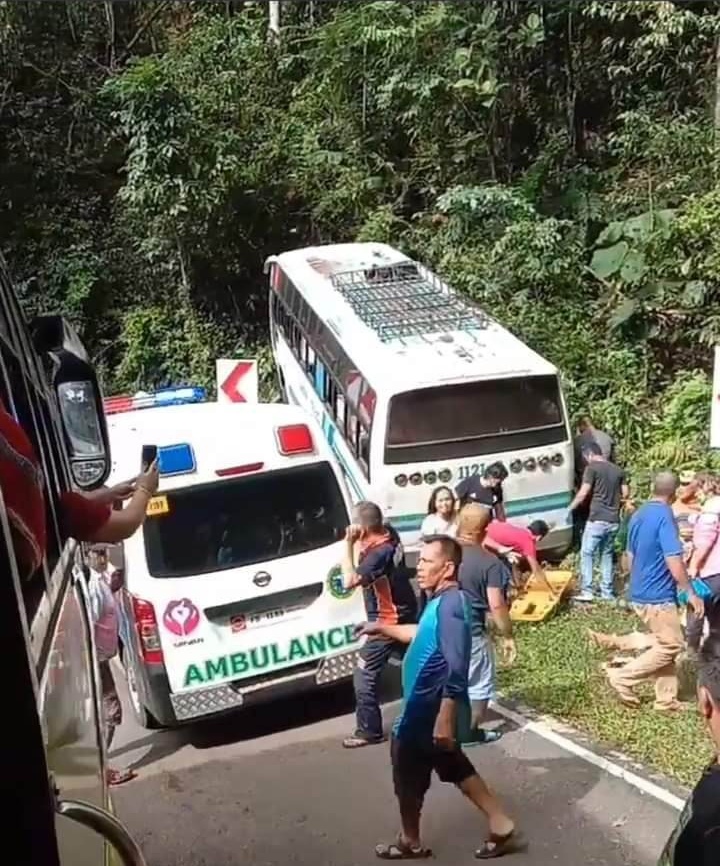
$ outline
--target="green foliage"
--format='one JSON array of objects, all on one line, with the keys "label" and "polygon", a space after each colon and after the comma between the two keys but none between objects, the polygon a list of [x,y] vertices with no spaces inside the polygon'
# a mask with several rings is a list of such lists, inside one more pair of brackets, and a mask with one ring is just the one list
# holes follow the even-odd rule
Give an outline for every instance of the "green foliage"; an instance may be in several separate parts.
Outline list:
[{"label": "green foliage", "polygon": [[689,706],[687,712],[664,714],[654,711],[650,687],[638,691],[645,704],[640,710],[628,709],[616,702],[599,667],[608,656],[592,646],[587,637],[587,629],[611,633],[628,633],[638,628],[638,621],[629,613],[598,605],[591,610],[563,612],[545,623],[522,626],[518,629],[518,662],[513,668],[499,671],[503,695],[542,713],[550,714],[586,731],[596,740],[664,773],[689,786],[694,785],[710,755],[710,746],[700,715]]},{"label": "green foliage", "polygon": [[148,387],[178,380],[212,383],[215,357],[258,354],[265,393],[276,394],[265,334],[266,296],[261,262],[274,251],[310,243],[358,239],[388,241],[431,265],[561,369],[571,412],[590,412],[615,435],[640,487],[656,462],[687,467],[706,463],[710,347],[720,339],[720,250],[717,239],[720,199],[716,176],[716,132],[707,110],[715,90],[716,14],[700,4],[536,2],[386,2],[322,4],[312,19],[305,5],[284,11],[282,39],[268,42],[264,4],[126,4],[109,21],[103,8],[71,1],[65,4],[2,4],[4,163],[0,167],[8,204],[0,213],[0,230],[26,300],[33,309],[63,308],[82,329],[110,389]]}]

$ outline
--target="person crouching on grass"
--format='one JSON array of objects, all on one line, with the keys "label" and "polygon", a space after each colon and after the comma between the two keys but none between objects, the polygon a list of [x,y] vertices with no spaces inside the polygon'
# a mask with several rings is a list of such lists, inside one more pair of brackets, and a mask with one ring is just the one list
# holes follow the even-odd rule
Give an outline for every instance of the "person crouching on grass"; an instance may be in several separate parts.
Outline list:
[{"label": "person crouching on grass", "polygon": [[423,846],[420,836],[420,817],[433,769],[441,780],[455,785],[488,818],[489,837],[475,855],[479,859],[492,859],[523,849],[525,844],[503,806],[482,780],[459,745],[468,738],[471,713],[468,692],[468,672],[471,648],[471,604],[458,585],[458,572],[463,550],[455,540],[441,534],[425,538],[418,560],[416,580],[428,599],[418,625],[390,625],[375,621],[360,627],[359,632],[375,639],[381,637],[409,644],[402,670],[403,706],[393,726],[391,753],[394,787],[399,806],[402,829],[395,842],[376,846],[375,855],[382,860],[422,859],[432,856],[432,850]]}]

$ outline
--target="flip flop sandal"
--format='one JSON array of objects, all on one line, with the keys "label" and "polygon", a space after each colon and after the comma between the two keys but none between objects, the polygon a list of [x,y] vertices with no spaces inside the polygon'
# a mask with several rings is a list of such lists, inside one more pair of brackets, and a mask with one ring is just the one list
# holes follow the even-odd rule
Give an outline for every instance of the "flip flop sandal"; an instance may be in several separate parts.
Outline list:
[{"label": "flip flop sandal", "polygon": [[635,710],[641,707],[641,702],[638,698],[629,695],[627,696],[618,691],[611,685],[611,693],[614,699],[624,707]]},{"label": "flip flop sandal", "polygon": [[387,844],[376,845],[375,852],[376,857],[383,860],[408,860],[427,859],[433,856],[432,850],[421,846],[415,848],[410,846],[399,835],[395,843]]},{"label": "flip flop sandal", "polygon": [[503,731],[483,729],[477,729],[471,734],[471,738],[466,742],[461,743],[466,748],[479,745],[494,743],[501,739],[503,735]]},{"label": "flip flop sandal", "polygon": [[524,838],[515,829],[508,834],[501,836],[497,834],[490,834],[489,838],[484,842],[483,847],[477,850],[474,855],[476,859],[493,859],[522,851],[527,848],[527,844]]},{"label": "flip flop sandal", "polygon": [[623,706],[629,709],[636,710],[641,707],[641,703],[638,699],[627,698],[617,692],[613,690],[613,696],[615,700]]},{"label": "flip flop sandal", "polygon": [[344,739],[342,744],[344,749],[355,749],[379,744],[385,741],[382,739],[369,739],[359,736],[352,735]]},{"label": "flip flop sandal", "polygon": [[107,772],[107,785],[113,787],[121,785],[135,779],[137,774],[131,770],[125,770],[109,769]]},{"label": "flip flop sandal", "polygon": [[675,703],[665,706],[654,706],[654,709],[658,712],[669,714],[674,714],[681,713],[689,709],[688,705],[684,704],[680,702],[673,702]]}]

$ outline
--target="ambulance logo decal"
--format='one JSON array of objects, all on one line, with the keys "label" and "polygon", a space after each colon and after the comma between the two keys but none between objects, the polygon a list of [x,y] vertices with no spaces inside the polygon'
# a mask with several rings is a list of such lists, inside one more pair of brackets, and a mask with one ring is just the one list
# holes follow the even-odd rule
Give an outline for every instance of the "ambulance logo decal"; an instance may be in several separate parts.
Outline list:
[{"label": "ambulance logo decal", "polygon": [[338,600],[343,600],[348,598],[353,595],[355,589],[346,589],[342,570],[338,565],[329,572],[327,579],[327,587],[331,595]]},{"label": "ambulance logo decal", "polygon": [[177,637],[185,637],[191,634],[198,626],[200,622],[200,613],[197,607],[187,598],[175,601],[171,601],[166,608],[163,617],[163,623],[166,629]]}]

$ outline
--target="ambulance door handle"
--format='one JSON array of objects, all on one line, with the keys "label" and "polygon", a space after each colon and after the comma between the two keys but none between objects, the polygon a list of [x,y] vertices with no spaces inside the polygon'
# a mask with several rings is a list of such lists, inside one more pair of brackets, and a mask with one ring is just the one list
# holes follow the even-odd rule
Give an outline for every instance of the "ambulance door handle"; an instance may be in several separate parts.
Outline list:
[{"label": "ambulance door handle", "polygon": [[56,803],[56,812],[98,833],[112,846],[119,856],[123,866],[147,866],[146,861],[139,847],[122,824],[111,814],[91,804],[73,800],[61,800]]}]

